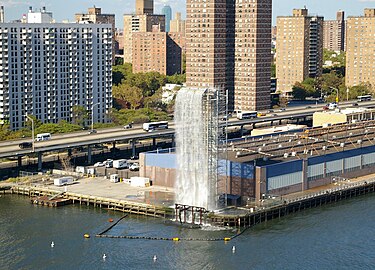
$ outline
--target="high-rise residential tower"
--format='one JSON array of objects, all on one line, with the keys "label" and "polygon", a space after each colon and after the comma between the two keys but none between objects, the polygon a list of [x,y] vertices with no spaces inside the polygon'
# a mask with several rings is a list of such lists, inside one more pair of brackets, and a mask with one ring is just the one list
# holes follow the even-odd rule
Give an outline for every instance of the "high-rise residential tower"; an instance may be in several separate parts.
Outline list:
[{"label": "high-rise residential tower", "polygon": [[347,18],[347,23],[346,66],[346,74],[345,79],[346,86],[354,86],[363,83],[370,83],[375,90],[375,54],[374,50],[375,38],[374,34],[375,32],[375,8],[368,8],[364,10],[364,16],[351,16]]},{"label": "high-rise residential tower", "polygon": [[101,9],[94,6],[95,7],[89,8],[88,7],[88,12],[86,13],[75,14],[75,21],[79,23],[84,23],[105,24],[111,24],[112,26],[112,53],[113,51],[112,60],[114,64],[115,58],[115,15],[113,14],[102,14]]},{"label": "high-rise residential tower", "polygon": [[345,49],[345,31],[346,33],[345,26],[346,25],[345,18],[345,12],[343,11],[338,11],[336,16],[336,20],[328,20],[324,21],[323,26],[324,31],[323,42],[324,42],[323,47],[330,50],[337,51],[344,51]]},{"label": "high-rise residential tower", "polygon": [[165,15],[165,30],[166,32],[170,32],[170,22],[172,19],[172,10],[170,6],[168,5],[164,5],[161,12],[162,15]]},{"label": "high-rise residential tower", "polygon": [[309,77],[315,78],[322,74],[323,48],[323,17],[308,15],[308,11],[305,7],[304,9],[293,9],[293,16],[277,17],[277,39],[276,65],[277,91],[284,93],[291,92],[293,85],[297,82],[301,82]]},{"label": "high-rise residential tower", "polygon": [[246,2],[230,0],[215,0],[211,1],[201,0],[187,0],[186,39],[187,56],[186,67],[187,86],[199,88],[220,88],[229,92],[229,109],[237,111],[259,110],[269,108],[270,104],[271,51],[271,22],[272,0],[257,0]]},{"label": "high-rise residential tower", "polygon": [[124,28],[123,32],[124,42],[124,63],[132,63],[133,33],[138,32],[152,32],[153,27],[156,26],[161,32],[165,32],[165,15],[157,15],[153,14],[153,0],[136,0],[136,14],[125,14],[123,18],[124,18]]},{"label": "high-rise residential tower", "polygon": [[[0,119],[1,123],[9,123],[12,129],[21,129],[24,125],[26,115],[32,115],[44,123],[56,123],[62,120],[72,121],[75,106],[81,106],[93,114],[94,122],[109,122],[108,115],[112,105],[112,26],[108,24],[76,24],[48,23],[1,23],[0,28]],[[93,113],[92,105],[98,103]]]}]

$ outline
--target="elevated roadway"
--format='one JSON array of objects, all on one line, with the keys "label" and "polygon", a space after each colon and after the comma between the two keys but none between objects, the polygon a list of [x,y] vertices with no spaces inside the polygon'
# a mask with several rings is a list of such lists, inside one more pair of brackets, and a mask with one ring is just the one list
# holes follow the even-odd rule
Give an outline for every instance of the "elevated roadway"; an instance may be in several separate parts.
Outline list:
[{"label": "elevated roadway", "polygon": [[[167,137],[174,137],[174,126],[172,122],[169,129],[150,132],[143,131],[141,125],[135,125],[132,129],[114,128],[100,130],[96,133],[89,135],[87,131],[58,135],[53,135],[52,139],[47,141],[35,142],[34,147],[34,153],[38,154],[41,162],[42,153],[46,152],[59,151],[66,149],[70,149],[83,146],[88,146],[96,144],[111,143],[115,144],[116,142],[128,140],[132,142],[133,150],[135,149],[135,142],[139,140],[160,138]],[[262,123],[279,121],[291,119],[303,119],[307,117],[311,117],[315,111],[321,111],[324,104],[317,105],[293,107],[288,108],[284,111],[275,110],[265,116],[252,119],[240,120],[233,118],[228,121],[228,127],[235,127],[237,126],[242,128],[247,125],[254,125]],[[8,141],[0,142],[0,158],[15,157],[21,157],[33,153],[33,149],[20,149],[19,143],[30,141],[30,137],[22,140]],[[375,107],[375,101],[370,101],[358,103],[364,107]],[[348,104],[354,103],[353,101],[345,103]],[[89,157],[90,155],[90,146],[89,148]]]}]

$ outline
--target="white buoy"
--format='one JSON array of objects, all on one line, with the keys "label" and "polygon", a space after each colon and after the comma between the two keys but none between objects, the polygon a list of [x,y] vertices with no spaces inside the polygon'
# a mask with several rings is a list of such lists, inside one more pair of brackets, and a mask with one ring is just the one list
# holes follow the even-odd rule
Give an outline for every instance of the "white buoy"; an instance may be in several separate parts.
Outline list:
[{"label": "white buoy", "polygon": [[232,246],[232,252],[235,253],[236,249],[236,247],[234,246]]},{"label": "white buoy", "polygon": [[153,258],[154,263],[157,259],[157,256],[155,254],[153,257]]},{"label": "white buoy", "polygon": [[53,248],[55,244],[54,243],[52,240],[51,244],[51,248]]},{"label": "white buoy", "polygon": [[106,260],[106,256],[107,258],[106,254],[103,254],[103,258],[102,256],[103,260]]}]

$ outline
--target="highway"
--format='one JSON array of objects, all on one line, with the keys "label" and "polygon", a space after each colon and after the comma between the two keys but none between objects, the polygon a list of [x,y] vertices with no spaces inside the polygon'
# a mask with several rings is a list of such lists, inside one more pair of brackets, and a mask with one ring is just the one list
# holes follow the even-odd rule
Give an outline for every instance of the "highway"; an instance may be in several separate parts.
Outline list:
[{"label": "highway", "polygon": [[[174,136],[174,126],[171,122],[168,130],[160,130],[152,132],[144,132],[141,125],[135,125],[132,129],[114,128],[99,130],[93,134],[88,134],[88,131],[57,135],[53,135],[51,140],[46,141],[34,142],[35,152],[48,152],[88,145],[93,144],[110,143],[125,140],[139,140],[152,138],[169,137]],[[312,105],[309,109],[305,106],[291,107],[281,112],[277,110],[264,116],[253,119],[239,120],[235,118],[231,118],[228,122],[228,127],[241,126],[260,123],[283,120],[284,119],[293,119],[311,116],[316,111],[321,111],[324,105],[325,104],[318,104],[318,106]],[[18,145],[22,142],[32,141],[29,137],[24,139],[12,141],[5,141],[0,143],[0,158],[11,157],[29,154],[33,152],[31,148],[27,149],[20,149]],[[368,106],[373,107],[375,106],[375,101],[360,102],[359,105],[364,107]],[[352,105],[353,101],[345,103]],[[344,102],[339,104],[344,104]],[[276,116],[271,116],[276,114]]]}]

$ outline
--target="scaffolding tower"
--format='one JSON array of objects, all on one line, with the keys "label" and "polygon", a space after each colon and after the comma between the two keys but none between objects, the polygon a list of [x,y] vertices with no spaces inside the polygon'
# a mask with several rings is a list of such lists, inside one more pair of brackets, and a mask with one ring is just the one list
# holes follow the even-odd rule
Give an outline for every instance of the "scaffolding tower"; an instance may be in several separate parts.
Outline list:
[{"label": "scaffolding tower", "polygon": [[[227,133],[228,121],[228,91],[220,88],[216,89],[207,89],[204,101],[204,107],[206,127],[206,134],[208,157],[208,178],[210,189],[212,190],[215,198],[209,198],[208,202],[214,200],[216,209],[227,205],[227,167],[228,169],[227,161],[227,143],[228,137]],[[224,197],[219,195],[224,192]]]}]

